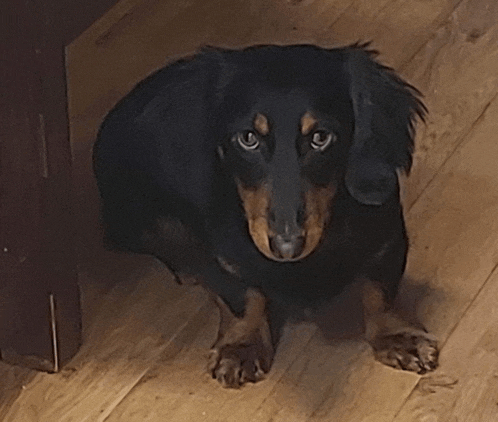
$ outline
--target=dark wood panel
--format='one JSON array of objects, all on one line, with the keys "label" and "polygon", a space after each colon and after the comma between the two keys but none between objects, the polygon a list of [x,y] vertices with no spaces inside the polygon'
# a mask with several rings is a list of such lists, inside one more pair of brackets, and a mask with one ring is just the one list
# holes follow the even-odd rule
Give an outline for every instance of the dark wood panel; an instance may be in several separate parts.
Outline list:
[{"label": "dark wood panel", "polygon": [[0,346],[3,358],[15,362],[23,362],[41,369],[54,370],[74,355],[81,341],[81,322],[76,266],[71,160],[68,125],[64,46],[109,8],[116,0],[84,1],[80,0],[56,1],[31,0],[20,2],[10,0],[0,4],[0,211]]}]

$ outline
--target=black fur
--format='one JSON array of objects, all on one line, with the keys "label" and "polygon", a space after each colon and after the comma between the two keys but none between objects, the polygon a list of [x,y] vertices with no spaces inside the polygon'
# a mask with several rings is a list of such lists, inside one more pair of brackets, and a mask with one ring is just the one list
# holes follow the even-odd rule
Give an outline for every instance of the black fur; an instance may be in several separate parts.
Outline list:
[{"label": "black fur", "polygon": [[[244,293],[249,286],[259,288],[278,309],[297,306],[310,306],[337,293],[355,277],[362,276],[381,282],[390,298],[394,295],[405,266],[407,242],[399,196],[397,171],[410,171],[415,117],[423,117],[425,109],[416,90],[374,59],[375,53],[358,44],[346,48],[324,49],[312,46],[261,46],[238,50],[206,49],[193,57],[169,65],[144,80],[110,112],[102,125],[94,149],[94,166],[102,201],[102,217],[107,243],[122,249],[155,255],[176,271],[200,273],[208,286],[225,300],[237,314],[243,311]],[[296,194],[282,194],[283,212],[290,197],[299,202],[300,190],[333,183],[337,190],[331,204],[331,217],[318,248],[304,259],[293,262],[279,262],[268,259],[259,252],[249,235],[235,180],[256,186],[266,180],[270,173],[275,186],[272,195],[279,195],[278,180],[296,180]],[[323,129],[338,134],[338,144],[325,153],[312,156],[307,142],[294,138],[299,121],[291,118],[311,109],[324,123]],[[275,128],[281,132],[265,142],[257,156],[235,150],[232,144],[233,134],[249,130],[255,112],[262,112],[276,119]],[[274,164],[275,144],[285,138],[289,145],[278,160],[296,153],[296,165]],[[220,265],[219,256],[233,269]]]}]

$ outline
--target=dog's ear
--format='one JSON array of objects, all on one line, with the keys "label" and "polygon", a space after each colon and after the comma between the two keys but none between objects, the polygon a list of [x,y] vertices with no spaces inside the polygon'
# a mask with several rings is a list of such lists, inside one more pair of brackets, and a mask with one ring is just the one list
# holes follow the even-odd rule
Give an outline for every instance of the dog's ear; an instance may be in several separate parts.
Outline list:
[{"label": "dog's ear", "polygon": [[346,70],[350,78],[350,93],[354,110],[355,121],[354,136],[349,155],[345,181],[349,193],[360,203],[368,205],[382,205],[398,188],[397,170],[410,171],[414,140],[414,125],[417,115],[423,120],[426,110],[421,100],[419,91],[398,77],[393,70],[378,63],[375,59],[376,52],[367,50],[367,44],[357,44],[346,49]]},{"label": "dog's ear", "polygon": [[109,172],[111,163],[146,174],[153,184],[201,208],[206,206],[210,199],[216,154],[216,144],[212,141],[214,136],[211,132],[213,108],[216,101],[216,87],[218,83],[223,52],[215,49],[205,49],[194,56],[179,60],[158,71],[141,82],[109,114],[101,128],[99,135],[99,140],[94,148],[95,170],[102,173]]}]

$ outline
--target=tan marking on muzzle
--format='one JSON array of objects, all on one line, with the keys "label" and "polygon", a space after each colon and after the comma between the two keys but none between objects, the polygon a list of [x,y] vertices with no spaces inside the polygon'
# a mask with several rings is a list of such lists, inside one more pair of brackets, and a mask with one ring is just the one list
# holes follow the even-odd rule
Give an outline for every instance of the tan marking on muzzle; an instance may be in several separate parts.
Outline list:
[{"label": "tan marking on muzzle", "polygon": [[[270,259],[280,261],[271,250],[269,240],[270,236],[274,234],[270,229],[268,221],[268,214],[270,206],[270,193],[266,186],[255,188],[244,187],[240,182],[237,183],[239,195],[242,201],[248,223],[249,233],[254,243],[260,252]],[[321,188],[311,188],[305,195],[305,221],[303,226],[303,230],[305,238],[303,251],[295,260],[303,259],[314,251],[318,245],[322,237],[326,225],[330,217],[331,202],[336,190],[334,186],[330,186]]]},{"label": "tan marking on muzzle", "polygon": [[304,248],[299,258],[300,259],[304,258],[316,249],[323,235],[323,232],[330,218],[331,203],[336,191],[335,186],[331,185],[323,188],[312,188],[305,193],[305,220],[304,224],[305,238],[305,243]]},{"label": "tan marking on muzzle", "polygon": [[258,133],[264,136],[268,134],[270,129],[269,128],[269,123],[267,117],[260,113],[256,114],[256,115],[253,123],[255,128]]},{"label": "tan marking on muzzle", "polygon": [[248,224],[249,233],[254,243],[260,252],[267,257],[274,260],[275,258],[270,248],[269,237],[270,231],[268,221],[268,214],[270,203],[270,194],[267,188],[264,186],[256,188],[249,188],[244,186],[239,182],[237,182],[238,192],[242,202]]},{"label": "tan marking on muzzle", "polygon": [[300,122],[301,126],[301,134],[305,136],[309,134],[318,121],[310,112],[306,112],[302,117]]}]

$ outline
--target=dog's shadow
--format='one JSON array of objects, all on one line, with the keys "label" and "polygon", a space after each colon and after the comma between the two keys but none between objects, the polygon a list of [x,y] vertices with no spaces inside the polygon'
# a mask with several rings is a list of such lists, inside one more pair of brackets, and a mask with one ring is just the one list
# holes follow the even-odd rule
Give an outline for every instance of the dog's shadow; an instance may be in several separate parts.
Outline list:
[{"label": "dog's shadow", "polygon": [[[376,376],[383,371],[381,363],[375,361],[372,349],[364,339],[364,326],[360,284],[352,284],[330,302],[322,306],[313,314],[307,316],[319,329],[310,341],[292,368],[281,378],[276,400],[285,404],[285,414],[317,412],[331,412],[335,409],[343,406],[350,397],[350,392],[357,389],[357,383],[371,376]],[[431,315],[425,311],[427,304],[442,303],[446,300],[442,292],[432,287],[424,280],[413,280],[406,277],[402,281],[395,307],[396,311],[409,321],[416,321],[424,325],[431,322]],[[320,403],[320,411],[315,407]],[[277,361],[280,353],[285,354],[277,351]],[[385,367],[388,372],[391,368]]]},{"label": "dog's shadow", "polygon": [[[313,313],[312,320],[320,329],[325,339],[332,341],[343,339],[361,339],[364,332],[364,326],[363,311],[361,299],[361,284],[352,284],[339,295],[335,297],[329,302],[321,306]],[[426,280],[415,280],[407,276],[401,282],[398,294],[394,303],[394,309],[408,321],[424,325],[431,317],[425,311],[427,302],[436,303],[441,303],[446,300],[443,292],[433,287]]]}]

